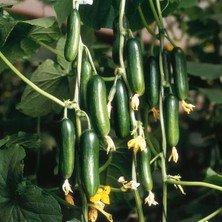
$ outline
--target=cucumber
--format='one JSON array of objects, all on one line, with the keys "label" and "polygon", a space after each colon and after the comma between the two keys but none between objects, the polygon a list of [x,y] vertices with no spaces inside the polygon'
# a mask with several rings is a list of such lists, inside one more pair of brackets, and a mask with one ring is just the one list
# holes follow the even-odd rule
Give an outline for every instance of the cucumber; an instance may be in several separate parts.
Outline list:
[{"label": "cucumber", "polygon": [[72,121],[71,120],[66,118],[62,120],[61,129],[62,145],[60,150],[59,167],[61,174],[64,179],[67,179],[71,177],[74,169],[75,152],[75,148],[76,134],[74,126]]},{"label": "cucumber", "polygon": [[169,94],[166,98],[166,111],[165,115],[166,121],[166,136],[167,142],[169,146],[174,147],[178,144],[179,138],[179,102],[177,98],[177,97],[172,94]]},{"label": "cucumber", "polygon": [[67,33],[65,45],[64,51],[64,55],[67,61],[71,62],[74,61],[78,53],[78,49],[80,40],[80,30],[81,22],[78,10],[77,9],[73,9],[68,17],[67,22]]},{"label": "cucumber", "polygon": [[162,53],[163,64],[164,78],[165,81],[170,84],[171,82],[171,78],[172,77],[171,68],[170,55],[169,50],[168,52],[165,48]]},{"label": "cucumber", "polygon": [[87,112],[88,110],[88,99],[87,101],[88,94],[87,96],[88,83],[93,74],[91,65],[88,59],[87,55],[84,49],[82,56],[81,76],[80,83],[80,108]]},{"label": "cucumber", "polygon": [[146,67],[145,80],[145,88],[146,86],[145,93],[146,93],[145,96],[150,108],[152,108],[158,105],[159,101],[160,85],[160,75],[159,66],[158,62],[154,56],[150,56],[147,61]]},{"label": "cucumber", "polygon": [[151,191],[153,187],[153,181],[152,177],[150,164],[151,154],[149,149],[147,147],[146,149],[142,151],[138,151],[137,156],[137,166],[139,178],[139,180],[141,184],[146,191]]},{"label": "cucumber", "polygon": [[99,140],[94,130],[89,129],[89,130],[84,131],[80,137],[80,159],[81,169],[80,167],[81,173],[81,180],[83,187],[84,190],[88,198],[95,195],[98,189],[100,184],[99,171]]},{"label": "cucumber", "polygon": [[106,100],[106,88],[104,80],[99,75],[95,75],[93,76],[92,76],[88,84],[88,91],[87,89],[88,96],[89,112],[92,123],[93,126],[96,132],[101,136],[107,136],[110,130],[110,124],[107,107]]},{"label": "cucumber", "polygon": [[188,82],[187,67],[186,62],[186,58],[184,53],[182,49],[178,47],[175,47],[172,52],[172,64],[174,83],[175,95],[177,96],[179,100],[184,100],[187,98],[189,89]]},{"label": "cucumber", "polygon": [[140,43],[137,39],[131,38],[127,40],[126,45],[126,50],[127,70],[127,77],[131,89],[134,94],[138,94],[140,96],[144,94],[145,88],[144,78],[143,63],[142,51]]},{"label": "cucumber", "polygon": [[114,118],[114,127],[117,137],[122,139],[127,137],[130,133],[130,118],[129,103],[129,99],[127,89],[123,80],[119,79],[116,84],[116,92],[114,98],[113,108]]}]

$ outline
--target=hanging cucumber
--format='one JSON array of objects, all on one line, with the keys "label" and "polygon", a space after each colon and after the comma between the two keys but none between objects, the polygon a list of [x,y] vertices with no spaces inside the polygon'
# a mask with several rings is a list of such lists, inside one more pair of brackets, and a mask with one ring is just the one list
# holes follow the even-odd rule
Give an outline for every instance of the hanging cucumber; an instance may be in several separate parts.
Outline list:
[{"label": "hanging cucumber", "polygon": [[175,47],[172,52],[172,64],[174,81],[174,85],[175,93],[178,98],[178,99],[182,101],[182,106],[186,113],[187,111],[188,115],[193,109],[195,106],[191,104],[186,103],[185,100],[188,96],[189,89],[188,80],[187,67],[186,62],[186,58],[184,53],[182,49],[178,47]]},{"label": "hanging cucumber", "polygon": [[139,180],[144,189],[149,192],[150,191],[153,189],[153,182],[152,177],[150,164],[151,156],[150,150],[147,147],[145,150],[137,152],[137,166],[138,170]]},{"label": "hanging cucumber", "polygon": [[99,140],[94,130],[85,130],[80,137],[80,156],[81,170],[81,181],[85,192],[88,198],[96,194],[100,184],[99,171]]},{"label": "hanging cucumber", "polygon": [[80,39],[80,28],[81,22],[78,10],[77,9],[73,9],[68,17],[67,22],[67,34],[64,51],[64,55],[67,61],[71,62],[75,60],[76,56],[77,56]]},{"label": "hanging cucumber", "polygon": [[65,182],[63,186],[63,189],[66,195],[70,192],[69,188],[71,189],[69,186],[68,180],[72,175],[74,168],[75,152],[75,148],[76,134],[74,126],[71,120],[66,118],[62,120],[61,131],[62,141],[62,145],[60,150],[59,167],[61,174],[62,178],[65,179]]},{"label": "hanging cucumber", "polygon": [[107,107],[106,102],[106,88],[104,80],[98,75],[95,75],[91,77],[91,78],[88,85],[88,91],[87,89],[88,97],[89,111],[92,123],[95,130],[100,136],[107,136],[110,130],[110,124]]},{"label": "hanging cucumber", "polygon": [[172,149],[172,153],[169,159],[170,161],[173,157],[173,161],[176,162],[178,161],[178,155],[175,147],[178,143],[179,139],[179,102],[176,96],[175,96],[171,94],[166,97],[166,111],[165,115],[166,121],[166,139],[168,144]]},{"label": "hanging cucumber", "polygon": [[164,78],[165,82],[170,85],[171,83],[171,76],[172,78],[171,68],[170,55],[169,50],[168,52],[165,48],[162,53],[163,66]]},{"label": "hanging cucumber", "polygon": [[146,89],[145,90],[146,94],[145,96],[150,108],[152,108],[158,105],[159,101],[160,85],[160,76],[159,65],[155,57],[154,56],[150,56],[147,61],[146,67],[145,80],[145,85]]},{"label": "hanging cucumber", "polygon": [[175,94],[178,98],[179,100],[183,100],[187,98],[188,94],[189,87],[188,86],[188,79],[186,62],[186,58],[184,53],[182,49],[178,47],[175,47],[172,52],[172,63],[174,82]]},{"label": "hanging cucumber", "polygon": [[138,109],[139,103],[138,97],[144,94],[145,88],[144,78],[143,63],[142,51],[140,43],[137,39],[131,38],[127,40],[126,45],[126,50],[127,70],[127,78],[131,89],[134,95],[131,102],[131,107],[136,110]]},{"label": "hanging cucumber", "polygon": [[88,111],[88,102],[87,97],[88,97],[87,93],[88,83],[93,74],[91,65],[88,59],[86,51],[84,49],[82,56],[81,76],[80,83],[80,106],[84,111]]},{"label": "hanging cucumber", "polygon": [[114,115],[114,125],[116,134],[118,138],[126,138],[130,133],[130,123],[129,104],[128,93],[124,82],[122,81],[124,80],[118,79],[116,85],[116,91],[114,99],[113,111]]}]

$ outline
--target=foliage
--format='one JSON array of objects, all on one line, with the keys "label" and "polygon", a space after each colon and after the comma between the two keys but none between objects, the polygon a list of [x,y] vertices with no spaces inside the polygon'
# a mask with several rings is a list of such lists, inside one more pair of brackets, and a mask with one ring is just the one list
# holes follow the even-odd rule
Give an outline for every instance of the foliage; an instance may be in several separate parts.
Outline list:
[{"label": "foliage", "polygon": [[[137,37],[142,42],[144,65],[148,55],[158,56],[163,46],[168,49],[178,45],[183,49],[186,55],[190,91],[186,101],[197,105],[189,115],[181,110],[179,116],[180,138],[177,147],[179,155],[178,164],[167,162],[172,148],[164,143],[165,134],[164,129],[165,120],[164,103],[160,102],[160,119],[155,121],[151,114],[144,114],[149,109],[144,97],[140,98],[139,111],[131,109],[131,135],[124,139],[118,139],[115,133],[113,117],[111,113],[109,138],[99,135],[100,143],[100,183],[103,190],[100,199],[107,195],[104,186],[111,186],[110,205],[106,204],[104,209],[99,208],[99,221],[104,221],[104,215],[108,218],[106,211],[112,214],[114,221],[125,221],[137,213],[136,221],[200,221],[215,211],[215,221],[220,221],[222,180],[221,179],[221,146],[222,142],[220,133],[222,129],[221,50],[222,8],[220,0],[215,1],[179,0],[158,1],[150,0],[127,0],[125,8],[125,15],[129,22],[129,29],[123,29],[124,42],[129,37]],[[67,27],[65,22],[72,8],[72,0],[45,1],[55,9],[56,17],[45,17],[33,19],[21,17],[10,12],[7,8],[13,8],[18,3],[0,3],[0,129],[0,221],[82,221],[88,217],[88,209],[93,209],[96,205],[85,197],[78,174],[74,169],[73,177],[69,178],[73,191],[68,201],[61,188],[64,181],[59,172],[59,152],[62,140],[60,133],[61,121],[67,115],[75,124],[78,133],[89,127],[91,122],[88,110],[81,110],[78,102],[82,52],[86,51],[87,57],[94,73],[101,75],[106,83],[107,89],[107,102],[111,103],[115,93],[115,83],[118,78],[128,79],[124,70],[126,63],[115,64],[110,55],[112,51],[112,37],[108,36],[108,41],[101,40],[99,34],[102,28],[113,29],[113,19],[120,15],[122,0],[94,0],[93,5],[79,5],[79,11],[82,23],[81,30],[81,41],[76,61],[68,62],[63,56]],[[143,202],[149,192],[140,186],[136,191],[128,188],[133,180],[137,180],[136,153],[128,149],[129,140],[133,143],[138,133],[143,138],[152,155],[151,167],[155,199],[160,205],[150,207]],[[160,91],[175,93],[172,86],[176,82],[162,82]],[[113,139],[115,147],[110,147],[111,152],[107,155],[107,140]],[[151,41],[147,44],[142,37],[147,30]],[[78,166],[78,146],[75,170]],[[117,182],[122,175],[126,181]],[[168,192],[164,193],[162,188],[167,186]],[[186,195],[182,195],[179,189],[183,189]],[[167,197],[167,204],[161,199]],[[131,98],[130,87],[126,84]],[[125,45],[122,44],[122,57]],[[143,142],[139,141],[141,151]],[[167,212],[162,211],[166,206]],[[167,213],[167,220],[163,215]],[[161,12],[157,11],[160,6]]]}]

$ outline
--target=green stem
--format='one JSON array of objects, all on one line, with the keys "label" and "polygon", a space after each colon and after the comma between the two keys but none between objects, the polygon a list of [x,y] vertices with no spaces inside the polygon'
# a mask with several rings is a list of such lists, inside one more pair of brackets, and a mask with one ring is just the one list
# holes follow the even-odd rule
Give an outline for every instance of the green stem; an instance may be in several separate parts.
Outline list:
[{"label": "green stem", "polygon": [[99,174],[105,170],[110,164],[112,160],[112,152],[109,152],[109,155],[107,160],[99,169]]},{"label": "green stem", "polygon": [[49,99],[53,101],[59,105],[63,107],[65,107],[65,103],[59,99],[52,95],[46,92],[40,88],[32,82],[27,78],[18,70],[13,65],[2,53],[1,51],[0,53],[0,57],[13,72],[22,80],[27,84],[33,89],[37,92],[43,96],[48,98]]},{"label": "green stem", "polygon": [[146,21],[146,20],[142,11],[142,9],[140,5],[139,6],[138,8],[139,14],[143,24],[147,30],[152,36],[156,36],[155,32],[151,29]]},{"label": "green stem", "polygon": [[97,71],[94,64],[91,54],[88,48],[85,44],[82,43],[82,45],[85,49],[88,55],[89,61],[92,67],[95,74],[97,74]]},{"label": "green stem", "polygon": [[[139,193],[137,189],[135,190],[134,191],[134,196],[136,204],[136,207],[138,215],[139,222],[145,222],[145,220],[143,212],[141,199]],[[136,170],[136,154],[134,151],[133,155],[135,156],[133,156],[132,167],[132,180],[136,182],[137,181]]]},{"label": "green stem", "polygon": [[51,52],[62,58],[64,58],[64,55],[62,54],[57,50],[53,48],[41,41],[34,38],[31,38],[32,40],[43,47],[47,49]]},{"label": "green stem", "polygon": [[210,219],[211,219],[216,216],[216,215],[221,213],[222,212],[222,208],[219,208],[219,209],[215,211],[206,217],[198,221],[199,222],[205,222],[209,220]]},{"label": "green stem", "polygon": [[220,191],[222,191],[222,186],[220,186],[204,182],[196,181],[178,181],[173,179],[167,178],[165,181],[166,183],[175,185],[188,186],[197,186],[209,188]]},{"label": "green stem", "polygon": [[153,14],[158,27],[160,28],[161,27],[161,23],[156,10],[154,5],[153,0],[149,0],[149,3]]}]

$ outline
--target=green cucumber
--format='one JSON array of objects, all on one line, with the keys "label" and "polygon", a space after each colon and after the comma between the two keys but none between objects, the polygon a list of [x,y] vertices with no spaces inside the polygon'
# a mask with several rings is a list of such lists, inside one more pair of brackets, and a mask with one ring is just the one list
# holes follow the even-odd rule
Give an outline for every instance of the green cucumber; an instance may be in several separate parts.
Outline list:
[{"label": "green cucumber", "polygon": [[160,85],[160,75],[159,66],[158,62],[154,56],[150,56],[147,61],[146,67],[145,80],[145,87],[146,87],[145,91],[146,95],[145,96],[150,108],[152,108],[158,105],[159,101]]},{"label": "green cucumber", "polygon": [[179,138],[179,102],[177,98],[177,97],[172,94],[169,94],[166,98],[166,111],[165,115],[166,121],[166,127],[165,125],[166,131],[166,139],[169,146],[174,147],[178,144]]},{"label": "green cucumber", "polygon": [[174,84],[175,94],[178,98],[179,100],[183,100],[187,98],[189,89],[188,82],[188,76],[187,71],[186,58],[184,53],[182,49],[178,47],[175,47],[172,52],[172,66],[173,70]]},{"label": "green cucumber", "polygon": [[166,83],[170,84],[171,82],[172,73],[171,72],[170,54],[169,51],[168,52],[165,48],[162,53],[163,67],[164,75],[164,79]]},{"label": "green cucumber", "polygon": [[144,78],[143,63],[142,51],[140,43],[137,39],[131,38],[127,40],[126,45],[126,50],[127,70],[127,77],[131,89],[134,94],[138,94],[140,96],[144,94],[145,88]]},{"label": "green cucumber", "polygon": [[92,67],[88,59],[87,54],[84,49],[82,56],[81,76],[80,79],[80,108],[84,110],[84,111],[88,111],[88,102],[87,97],[88,97],[87,93],[88,83],[90,79],[91,78],[93,73],[92,71]]},{"label": "green cucumber", "polygon": [[149,149],[147,147],[146,149],[142,151],[138,151],[137,154],[137,166],[138,170],[139,180],[143,188],[147,191],[151,191],[153,187],[153,182],[151,170],[150,164],[151,154]]},{"label": "green cucumber", "polygon": [[60,150],[59,167],[61,174],[61,176],[65,179],[67,179],[71,177],[74,169],[75,152],[75,148],[76,134],[75,129],[73,123],[70,119],[65,118],[65,119],[62,120],[61,129],[62,145]]},{"label": "green cucumber", "polygon": [[81,22],[78,10],[77,9],[73,9],[68,17],[67,22],[67,34],[64,51],[64,55],[67,61],[71,62],[74,61],[78,53],[79,44],[80,40],[80,30]]},{"label": "green cucumber", "polygon": [[130,118],[129,103],[129,99],[127,89],[123,80],[119,79],[116,84],[116,92],[114,98],[113,108],[114,118],[114,126],[117,137],[122,139],[127,137],[130,133]]},{"label": "green cucumber", "polygon": [[108,113],[106,97],[106,86],[104,80],[99,75],[95,75],[93,76],[92,76],[88,84],[88,91],[87,89],[88,96],[89,112],[92,123],[93,126],[96,132],[101,136],[107,136],[110,130],[110,123]]},{"label": "green cucumber", "polygon": [[80,167],[81,173],[81,182],[83,186],[83,188],[88,198],[96,194],[100,184],[99,171],[99,140],[95,131],[91,130],[85,130],[80,137],[80,159],[81,169]]}]

